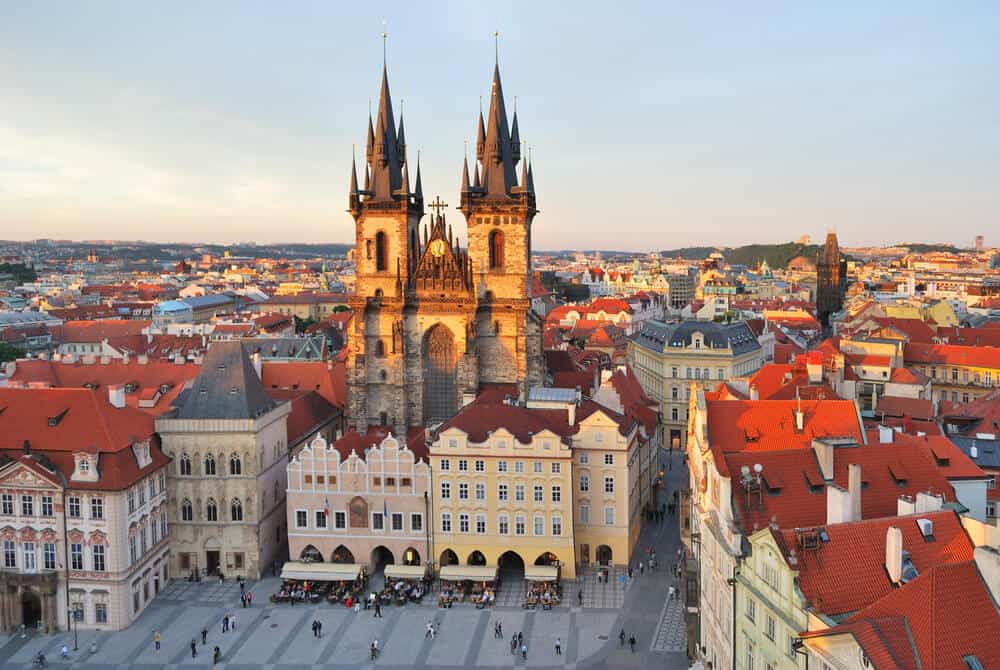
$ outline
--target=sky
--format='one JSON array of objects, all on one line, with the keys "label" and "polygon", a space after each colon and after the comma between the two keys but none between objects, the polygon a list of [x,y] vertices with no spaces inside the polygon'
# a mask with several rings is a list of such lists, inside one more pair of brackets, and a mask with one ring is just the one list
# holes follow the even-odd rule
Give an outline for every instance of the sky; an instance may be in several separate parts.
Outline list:
[{"label": "sky", "polygon": [[[160,241],[353,242],[353,223],[346,211],[352,145],[362,159],[370,98],[377,104],[385,26],[392,100],[404,103],[408,151],[420,150],[425,195],[457,205],[465,140],[474,136],[481,95],[488,101],[497,29],[503,85],[509,109],[517,102],[522,139],[531,145],[539,213],[532,228],[535,249],[601,248],[644,251],[684,246],[780,242],[834,230],[846,246],[915,241],[971,244],[976,233],[1000,247],[1000,2],[733,2],[297,2],[58,2],[4,2],[0,27],[0,238],[141,239]],[[453,210],[448,219],[463,232],[462,214]]]}]

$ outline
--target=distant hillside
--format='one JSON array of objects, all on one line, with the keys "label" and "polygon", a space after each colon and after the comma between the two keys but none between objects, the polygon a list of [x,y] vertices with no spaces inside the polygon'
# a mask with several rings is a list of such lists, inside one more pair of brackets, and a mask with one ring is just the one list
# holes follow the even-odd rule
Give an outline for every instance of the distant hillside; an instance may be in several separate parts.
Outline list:
[{"label": "distant hillside", "polygon": [[904,247],[915,253],[943,252],[948,253],[956,253],[961,250],[953,245],[945,244],[911,243],[900,243],[894,246],[900,247]]},{"label": "distant hillside", "polygon": [[781,244],[755,244],[732,248],[722,247],[691,247],[672,250],[662,251],[661,256],[668,258],[679,257],[692,260],[704,260],[711,252],[720,251],[730,264],[737,265],[755,266],[759,262],[765,260],[773,268],[784,268],[792,258],[802,255],[814,261],[820,248],[818,245],[804,245],[792,242]]}]

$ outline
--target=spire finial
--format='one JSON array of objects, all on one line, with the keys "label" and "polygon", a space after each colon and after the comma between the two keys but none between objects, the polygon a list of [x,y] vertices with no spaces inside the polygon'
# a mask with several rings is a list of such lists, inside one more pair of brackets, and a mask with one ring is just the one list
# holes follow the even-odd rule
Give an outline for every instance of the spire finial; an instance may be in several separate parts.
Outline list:
[{"label": "spire finial", "polygon": [[500,34],[499,30],[494,30],[495,46],[495,63],[498,68],[499,62],[499,44]]},{"label": "spire finial", "polygon": [[382,21],[383,31],[381,34],[383,41],[383,68],[386,69],[387,67],[387,36],[388,38],[386,27],[387,22],[384,18]]}]

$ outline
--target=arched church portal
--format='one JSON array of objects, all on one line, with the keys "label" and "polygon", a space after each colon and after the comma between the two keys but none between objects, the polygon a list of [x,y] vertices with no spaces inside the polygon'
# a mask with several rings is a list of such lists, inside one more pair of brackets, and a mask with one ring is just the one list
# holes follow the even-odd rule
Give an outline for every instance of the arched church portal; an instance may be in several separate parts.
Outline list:
[{"label": "arched church portal", "polygon": [[425,424],[430,424],[435,421],[445,420],[453,416],[457,409],[456,374],[457,355],[453,335],[447,327],[441,324],[437,324],[425,333],[423,345],[424,378],[423,399],[424,409],[423,416]]}]

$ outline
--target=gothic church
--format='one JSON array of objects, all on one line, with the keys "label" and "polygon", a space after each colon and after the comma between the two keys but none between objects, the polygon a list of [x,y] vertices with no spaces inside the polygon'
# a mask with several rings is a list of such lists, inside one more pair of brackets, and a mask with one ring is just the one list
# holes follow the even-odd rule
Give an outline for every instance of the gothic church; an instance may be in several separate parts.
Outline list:
[{"label": "gothic church", "polygon": [[348,208],[356,223],[356,293],[350,298],[354,316],[347,358],[348,424],[360,432],[381,424],[404,437],[413,426],[432,426],[452,416],[485,385],[505,384],[516,394],[543,383],[542,321],[530,310],[531,226],[537,210],[531,166],[522,158],[516,109],[509,125],[497,63],[494,69],[488,116],[479,113],[475,160],[462,166],[460,208],[468,227],[468,249],[462,249],[445,216],[440,198],[427,205],[435,211],[424,224],[425,206],[418,161],[412,190],[402,117],[397,130],[385,65],[376,120],[369,119],[363,185],[360,189],[356,164],[352,166]]}]

